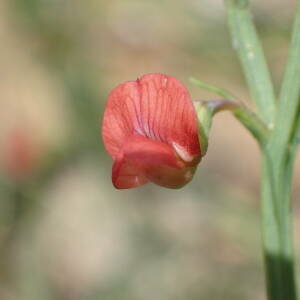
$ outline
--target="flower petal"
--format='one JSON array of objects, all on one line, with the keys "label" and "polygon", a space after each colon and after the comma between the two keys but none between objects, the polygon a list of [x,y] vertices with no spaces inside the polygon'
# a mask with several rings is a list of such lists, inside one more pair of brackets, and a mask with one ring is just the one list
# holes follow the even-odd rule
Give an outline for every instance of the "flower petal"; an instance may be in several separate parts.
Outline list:
[{"label": "flower petal", "polygon": [[113,165],[112,172],[112,181],[115,187],[119,189],[125,189],[137,187],[145,184],[149,181],[145,176],[142,171],[138,169],[135,165],[125,159],[123,153],[120,153],[120,154],[115,161]]},{"label": "flower petal", "polygon": [[129,138],[114,162],[112,179],[115,187],[123,189],[135,187],[147,183],[149,180],[160,185],[171,188],[177,188],[181,187],[191,180],[196,167],[186,167],[185,163],[178,157],[170,146],[164,143],[151,140],[140,135],[136,135]]},{"label": "flower petal", "polygon": [[177,151],[179,148],[179,153],[183,160],[192,165],[198,164],[201,154],[198,137],[196,113],[188,92],[186,89],[176,78],[160,74],[148,74],[137,80],[124,83],[115,88],[111,93],[109,97],[103,121],[103,138],[105,146],[110,155],[115,159],[128,138],[136,133],[152,140],[162,142],[169,145]]},{"label": "flower petal", "polygon": [[108,100],[105,111],[103,119],[102,133],[104,144],[109,154],[115,159],[124,143],[128,137],[132,135],[136,126],[133,121],[137,118],[137,113],[135,110],[135,106],[138,101],[139,97],[137,85],[136,81],[130,81],[116,87],[110,94]]}]

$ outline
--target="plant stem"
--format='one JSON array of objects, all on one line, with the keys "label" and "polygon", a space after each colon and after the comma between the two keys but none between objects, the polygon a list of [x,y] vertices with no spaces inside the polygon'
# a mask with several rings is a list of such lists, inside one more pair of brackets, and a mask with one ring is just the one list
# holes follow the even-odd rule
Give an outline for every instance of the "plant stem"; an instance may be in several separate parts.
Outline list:
[{"label": "plant stem", "polygon": [[[281,177],[274,173],[274,165],[268,154],[264,152],[263,161],[262,186],[262,219],[263,245],[266,273],[266,281],[269,300],[297,300],[294,273],[294,267],[292,233],[291,211],[290,209],[291,183],[286,181],[291,181],[292,175],[292,168],[283,173]],[[276,188],[276,184],[280,179],[285,181],[284,188],[280,191]]]},{"label": "plant stem", "polygon": [[195,108],[198,116],[200,133],[201,137],[200,140],[203,141],[204,139],[204,153],[206,152],[208,140],[209,131],[211,126],[212,121],[212,117],[217,113],[221,111],[230,111],[249,131],[256,139],[259,143],[262,148],[264,148],[268,140],[270,131],[267,127],[265,123],[261,121],[261,119],[244,105],[238,102],[225,99],[217,99],[219,100],[201,101],[194,101]]},{"label": "plant stem", "polygon": [[227,11],[227,17],[231,33],[233,46],[236,50],[238,54],[246,79],[252,97],[256,104],[259,117],[267,123],[270,128],[273,126],[276,109],[275,104],[275,99],[273,87],[268,69],[266,63],[261,45],[257,36],[255,28],[253,24],[251,15],[248,8],[249,4],[247,0],[225,0],[225,3]]},{"label": "plant stem", "polygon": [[[275,199],[269,199],[268,193],[265,198],[266,206],[272,200],[278,211],[277,221],[270,218],[269,222],[278,222],[277,235],[279,240],[279,244],[275,248],[271,240],[265,240],[264,247],[271,257],[279,257],[277,264],[277,275],[282,274],[282,283],[281,288],[285,294],[287,299],[297,299],[297,294],[294,273],[293,243],[291,213],[291,190],[293,170],[293,164],[298,146],[298,138],[300,123],[299,113],[300,87],[300,0],[298,4],[287,65],[280,92],[280,99],[278,112],[275,125],[267,151],[269,158],[269,163],[266,168],[273,173],[273,183],[271,183],[275,195]],[[278,288],[275,284],[270,286],[270,292],[275,297],[275,293],[278,293]],[[275,264],[274,258],[269,263],[270,270]],[[267,228],[265,234],[268,235]],[[273,298],[276,299],[282,299],[284,298]]]},{"label": "plant stem", "polygon": [[[277,241],[267,238],[271,233],[268,227],[264,225],[264,247],[268,262],[267,267],[268,277],[273,276],[277,277],[268,282],[269,292],[274,299],[297,299],[297,295],[296,284],[294,276],[294,263],[291,206],[291,190],[294,160],[298,146],[298,138],[300,123],[299,113],[300,75],[300,0],[298,4],[287,65],[280,92],[280,97],[279,108],[274,129],[270,141],[266,150],[267,160],[265,167],[267,171],[266,176],[272,175],[272,182],[264,180],[263,187],[265,191],[264,200],[265,210],[272,205],[277,209],[277,216],[271,216],[264,212],[264,217],[267,223],[277,223],[277,230],[273,234]],[[280,291],[282,296],[277,296]],[[271,188],[273,195],[269,193]]]},{"label": "plant stem", "polygon": [[300,89],[300,0],[298,0],[298,5],[295,18],[292,37],[287,64],[280,92],[280,99],[278,112],[276,119],[276,125],[274,129],[273,137],[271,142],[273,147],[281,149],[280,156],[283,156],[282,152],[284,152],[291,139],[295,122],[299,115]]},{"label": "plant stem", "polygon": [[295,21],[289,57],[280,93],[280,102],[275,119],[275,107],[273,90],[268,71],[264,59],[262,50],[256,35],[249,10],[247,0],[225,0],[233,42],[237,45],[239,57],[252,95],[257,104],[257,108],[262,119],[269,124],[270,128],[274,127],[266,145],[263,149],[262,170],[262,190],[261,194],[262,206],[262,217],[263,247],[265,263],[268,300],[296,300],[297,296],[294,272],[293,244],[291,210],[291,189],[293,170],[293,164],[298,142],[298,131],[300,127],[299,109],[300,73],[300,0],[298,0],[298,8]]}]

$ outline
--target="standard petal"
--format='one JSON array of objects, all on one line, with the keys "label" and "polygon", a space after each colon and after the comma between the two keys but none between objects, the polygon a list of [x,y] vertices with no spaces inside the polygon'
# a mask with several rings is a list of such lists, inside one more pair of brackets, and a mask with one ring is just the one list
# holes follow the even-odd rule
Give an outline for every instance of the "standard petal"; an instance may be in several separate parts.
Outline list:
[{"label": "standard petal", "polygon": [[181,187],[191,180],[196,167],[186,167],[185,163],[179,158],[171,147],[165,143],[154,141],[139,135],[135,135],[128,139],[128,140],[119,154],[113,166],[113,182],[116,188],[129,188],[138,186],[146,183],[148,180],[160,185],[171,188],[177,188]]},{"label": "standard petal", "polygon": [[176,78],[160,74],[149,74],[144,76],[137,81],[140,92],[140,125],[143,127],[139,128],[143,135],[152,139],[166,143],[173,147],[175,151],[180,150],[178,153],[185,162],[194,164],[199,162],[201,154],[198,136],[197,119],[195,110],[189,94],[187,90]]}]

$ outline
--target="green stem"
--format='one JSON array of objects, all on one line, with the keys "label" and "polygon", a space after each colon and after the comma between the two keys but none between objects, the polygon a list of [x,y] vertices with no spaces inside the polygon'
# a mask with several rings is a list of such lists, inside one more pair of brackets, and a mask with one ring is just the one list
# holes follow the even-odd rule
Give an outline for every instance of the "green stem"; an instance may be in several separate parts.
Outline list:
[{"label": "green stem", "polygon": [[300,91],[300,0],[298,0],[298,4],[292,37],[288,60],[282,84],[280,92],[280,98],[278,113],[276,119],[276,123],[270,144],[270,148],[275,148],[274,158],[281,158],[281,160],[276,163],[276,168],[280,168],[280,165],[284,159],[286,149],[286,145],[290,144],[293,133],[295,123],[299,115]]},{"label": "green stem", "polygon": [[202,143],[202,149],[204,149],[204,153],[206,152],[209,132],[211,125],[213,116],[217,113],[221,111],[228,111],[232,112],[235,117],[243,124],[256,139],[262,148],[264,148],[268,140],[269,134],[269,130],[265,124],[250,110],[246,106],[241,103],[234,101],[223,99],[217,99],[219,100],[203,101],[195,101],[194,103],[198,118],[199,122],[200,135],[200,140]]},{"label": "green stem", "polygon": [[248,0],[225,0],[232,37],[237,49],[252,96],[256,103],[260,117],[272,128],[274,123],[274,128],[263,149],[262,170],[262,190],[261,194],[262,204],[262,217],[263,247],[265,263],[268,300],[296,300],[297,296],[294,271],[293,243],[291,213],[291,189],[294,159],[297,148],[297,129],[300,122],[298,111],[299,107],[300,77],[300,3],[297,11],[289,57],[280,93],[280,102],[275,119],[274,93],[269,74],[248,8]]},{"label": "green stem", "polygon": [[251,15],[248,8],[249,4],[247,0],[225,0],[227,11],[227,17],[232,38],[233,46],[237,51],[246,79],[252,98],[256,103],[259,117],[267,123],[270,128],[273,126],[276,108],[273,87],[268,69],[266,63],[261,45],[257,36],[255,28],[253,24]]},{"label": "green stem", "polygon": [[[269,239],[264,239],[264,248],[269,258],[268,268],[269,276],[276,276],[273,282],[269,282],[269,293],[273,299],[297,299],[297,292],[294,274],[294,263],[291,208],[291,190],[294,160],[298,146],[299,121],[300,79],[300,0],[298,4],[287,65],[280,92],[280,99],[278,112],[274,129],[266,152],[268,156],[268,161],[266,164],[266,168],[273,178],[273,182],[264,181],[264,186],[266,193],[264,200],[266,209],[270,206],[275,206],[278,212],[276,220],[274,216],[268,216],[266,212],[264,213],[268,223],[277,223],[277,231],[273,234],[277,241]],[[270,236],[269,227],[264,227],[264,236]],[[271,187],[276,198],[269,193]],[[270,185],[269,189],[266,185]],[[278,296],[279,291],[281,296]]]},{"label": "green stem", "polygon": [[[291,184],[293,168],[292,169],[293,161],[291,158],[286,161],[286,169],[278,174],[274,173],[274,164],[270,154],[266,151],[263,158],[262,193],[262,215],[263,247],[265,260],[266,274],[266,278],[269,300],[296,300],[297,298],[294,268],[293,247],[292,224],[290,204],[291,194]],[[279,184],[280,181],[285,184]]]}]

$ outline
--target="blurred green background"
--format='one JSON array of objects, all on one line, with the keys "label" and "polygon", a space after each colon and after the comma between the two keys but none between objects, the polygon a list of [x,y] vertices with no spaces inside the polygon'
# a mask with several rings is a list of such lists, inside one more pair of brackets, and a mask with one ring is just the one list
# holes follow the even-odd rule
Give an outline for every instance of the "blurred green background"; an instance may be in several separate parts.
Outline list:
[{"label": "blurred green background", "polygon": [[[192,76],[228,89],[247,102],[249,97],[227,30],[224,10],[222,1],[201,0],[0,0],[0,163],[0,300],[106,300],[265,299],[262,255],[260,246],[259,193],[259,150],[254,140],[229,113],[221,113],[214,121],[208,153],[201,163],[193,181],[181,190],[170,190],[149,184],[138,189],[119,191],[114,189],[111,183],[111,161],[104,149],[101,137],[101,120],[107,96],[110,90],[121,82],[134,79],[146,73],[159,72],[175,76],[185,84],[195,99],[211,99],[215,97],[192,86],[187,79]],[[258,30],[262,38],[274,81],[278,87],[286,59],[295,1],[256,1],[252,5]],[[299,262],[300,241],[297,233],[300,229],[299,167],[295,176],[294,192],[296,254]]]}]

